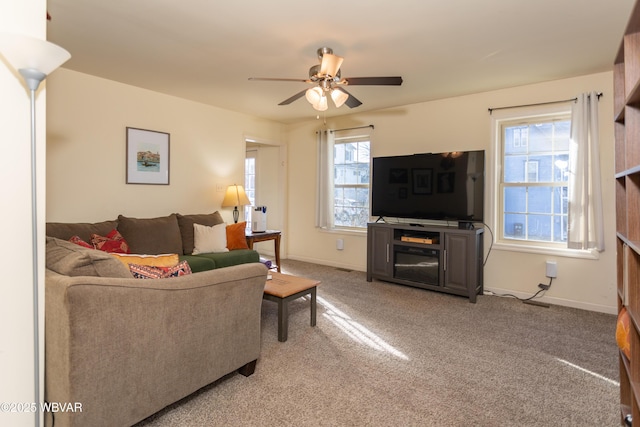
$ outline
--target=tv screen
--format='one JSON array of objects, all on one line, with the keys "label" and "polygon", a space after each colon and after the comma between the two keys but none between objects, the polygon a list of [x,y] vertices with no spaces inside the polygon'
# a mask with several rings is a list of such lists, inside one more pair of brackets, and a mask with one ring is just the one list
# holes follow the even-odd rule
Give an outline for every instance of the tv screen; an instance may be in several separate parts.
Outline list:
[{"label": "tv screen", "polygon": [[372,216],[417,219],[465,221],[483,222],[484,204],[484,150],[447,153],[431,153],[373,158],[372,175]]}]

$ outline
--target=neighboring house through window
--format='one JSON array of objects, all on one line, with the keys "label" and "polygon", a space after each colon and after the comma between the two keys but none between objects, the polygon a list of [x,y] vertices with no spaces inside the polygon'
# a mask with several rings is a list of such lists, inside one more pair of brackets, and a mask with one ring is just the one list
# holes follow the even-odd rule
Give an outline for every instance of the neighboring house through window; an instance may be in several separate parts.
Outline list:
[{"label": "neighboring house through window", "polygon": [[568,218],[568,170],[571,121],[570,112],[565,110],[546,114],[496,120],[496,148],[499,173],[496,200],[497,222],[498,227],[497,240],[506,243],[552,247],[566,247]]},{"label": "neighboring house through window", "polygon": [[365,230],[370,219],[369,208],[371,152],[370,135],[360,132],[322,131],[319,141],[320,161],[318,212],[317,226],[327,229],[342,229]]}]

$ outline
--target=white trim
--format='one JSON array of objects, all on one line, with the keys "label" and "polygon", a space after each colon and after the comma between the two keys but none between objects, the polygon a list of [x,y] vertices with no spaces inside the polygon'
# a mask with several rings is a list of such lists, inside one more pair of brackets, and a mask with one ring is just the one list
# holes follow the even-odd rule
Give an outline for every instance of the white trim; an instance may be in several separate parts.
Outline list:
[{"label": "white trim", "polygon": [[319,228],[320,232],[335,234],[344,234],[365,237],[367,236],[367,228],[354,228],[338,227],[330,228],[323,227]]},{"label": "white trim", "polygon": [[599,258],[599,252],[595,250],[578,250],[566,248],[546,246],[537,246],[534,244],[521,244],[513,243],[495,242],[493,245],[492,250],[501,250],[513,252],[522,252],[565,257],[598,260]]},{"label": "white trim", "polygon": [[288,259],[299,261],[306,262],[319,265],[339,268],[343,268],[360,272],[366,272],[366,269],[363,269],[361,265],[350,264],[335,262],[324,259],[319,259],[314,257],[294,256],[289,256]]}]

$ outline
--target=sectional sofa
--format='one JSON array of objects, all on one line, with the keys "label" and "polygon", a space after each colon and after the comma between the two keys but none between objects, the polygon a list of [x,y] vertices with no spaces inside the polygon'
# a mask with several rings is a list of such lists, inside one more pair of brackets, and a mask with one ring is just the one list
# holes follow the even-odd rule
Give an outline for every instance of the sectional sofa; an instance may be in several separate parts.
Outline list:
[{"label": "sectional sofa", "polygon": [[[253,374],[260,351],[260,313],[267,270],[254,250],[240,249],[222,253],[193,255],[193,223],[220,223],[220,215],[171,215],[162,218],[142,219],[120,217],[116,220],[90,224],[47,223],[45,295],[45,401],[80,406],[82,411],[45,413],[45,425],[66,426],[127,426],[135,424],[176,401],[236,370],[245,376]],[[177,254],[180,259],[188,262],[195,272],[177,277],[143,280],[134,278],[125,264],[109,253],[83,247],[68,241],[73,235],[88,240],[91,234],[105,235],[115,228],[119,230],[133,252],[139,254]]]}]

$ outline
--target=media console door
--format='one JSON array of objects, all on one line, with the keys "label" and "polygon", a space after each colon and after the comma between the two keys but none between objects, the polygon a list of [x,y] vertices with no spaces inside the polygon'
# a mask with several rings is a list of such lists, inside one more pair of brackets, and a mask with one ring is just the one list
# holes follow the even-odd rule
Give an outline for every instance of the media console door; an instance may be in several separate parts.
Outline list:
[{"label": "media console door", "polygon": [[458,234],[444,233],[445,243],[445,249],[443,265],[444,267],[444,287],[455,290],[467,292],[469,279],[468,275],[469,269],[467,252],[470,244],[468,235]]},{"label": "media console door", "polygon": [[368,228],[367,245],[368,249],[367,266],[367,281],[372,281],[373,274],[377,277],[390,279],[393,277],[392,240],[393,229],[385,227],[377,227],[371,226]]}]

